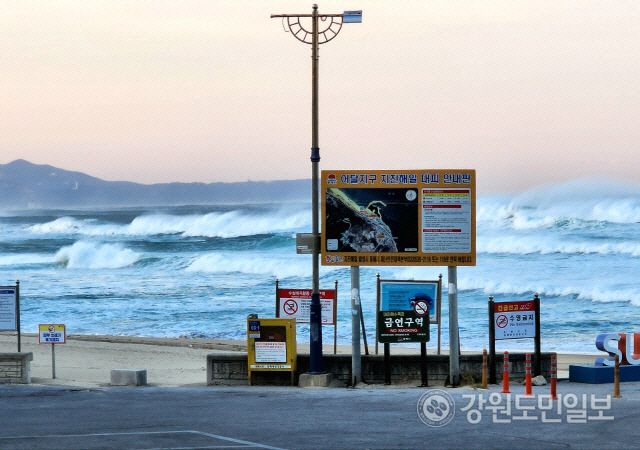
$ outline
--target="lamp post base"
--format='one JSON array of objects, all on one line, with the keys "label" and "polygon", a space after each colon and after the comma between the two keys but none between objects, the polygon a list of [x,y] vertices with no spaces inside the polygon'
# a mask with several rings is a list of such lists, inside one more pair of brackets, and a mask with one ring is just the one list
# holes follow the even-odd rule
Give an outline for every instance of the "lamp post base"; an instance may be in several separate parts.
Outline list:
[{"label": "lamp post base", "polygon": [[298,387],[329,387],[332,382],[334,378],[333,374],[329,373],[317,374],[309,373],[299,375]]}]

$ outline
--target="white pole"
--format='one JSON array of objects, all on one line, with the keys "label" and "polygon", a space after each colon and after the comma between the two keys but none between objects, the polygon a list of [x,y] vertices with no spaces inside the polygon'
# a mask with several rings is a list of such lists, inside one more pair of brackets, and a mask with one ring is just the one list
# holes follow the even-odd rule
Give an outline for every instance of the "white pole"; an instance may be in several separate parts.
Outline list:
[{"label": "white pole", "polygon": [[55,344],[52,343],[52,378],[54,379],[56,378],[55,365]]},{"label": "white pole", "polygon": [[359,273],[359,266],[351,266],[351,308],[352,330],[352,385],[354,388],[361,379],[361,360],[360,337],[360,311],[361,305],[359,291],[360,286]]}]

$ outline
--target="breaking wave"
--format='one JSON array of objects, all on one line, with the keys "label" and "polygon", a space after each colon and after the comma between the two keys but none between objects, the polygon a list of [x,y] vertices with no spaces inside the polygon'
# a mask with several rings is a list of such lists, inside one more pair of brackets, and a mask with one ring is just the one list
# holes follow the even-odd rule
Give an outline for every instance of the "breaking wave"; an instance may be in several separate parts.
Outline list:
[{"label": "breaking wave", "polygon": [[61,248],[54,257],[54,262],[60,265],[68,268],[97,269],[116,269],[126,267],[132,265],[141,259],[141,255],[118,244],[102,244],[81,241],[69,246]]},{"label": "breaking wave", "polygon": [[180,235],[186,237],[213,237],[228,238],[293,231],[308,227],[310,214],[306,212],[298,212],[291,214],[273,212],[262,214],[252,214],[242,211],[237,210],[226,212],[214,212],[206,214],[181,215],[159,214],[142,215],[135,218],[127,224],[101,223],[94,218],[81,220],[70,217],[62,217],[50,222],[33,225],[27,228],[28,232],[36,234],[68,234],[98,237],[103,236],[134,236],[139,237],[159,235]]},{"label": "breaking wave", "polygon": [[503,196],[489,196],[478,198],[477,216],[479,227],[510,228],[520,230],[566,226],[580,228],[593,227],[603,223],[614,223],[627,224],[640,222],[640,186],[634,185],[617,184],[607,180],[592,180],[582,179],[560,185],[538,187],[510,198]]}]

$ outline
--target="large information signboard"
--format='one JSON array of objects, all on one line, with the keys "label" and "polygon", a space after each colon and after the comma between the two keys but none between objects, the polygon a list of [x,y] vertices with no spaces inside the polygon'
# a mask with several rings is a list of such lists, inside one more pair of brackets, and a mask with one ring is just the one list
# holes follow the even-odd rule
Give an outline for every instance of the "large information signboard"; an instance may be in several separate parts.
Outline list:
[{"label": "large information signboard", "polygon": [[476,265],[475,234],[475,191],[476,177],[475,170],[354,171],[330,171],[322,171],[322,233],[321,248],[323,265],[421,265],[472,266]]}]

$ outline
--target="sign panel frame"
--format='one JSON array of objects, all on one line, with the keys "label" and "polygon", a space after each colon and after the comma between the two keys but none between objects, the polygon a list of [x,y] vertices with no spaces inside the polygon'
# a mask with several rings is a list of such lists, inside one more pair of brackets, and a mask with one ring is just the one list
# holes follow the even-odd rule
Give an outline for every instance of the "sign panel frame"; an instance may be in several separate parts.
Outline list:
[{"label": "sign panel frame", "polygon": [[494,307],[493,318],[495,329],[495,340],[517,339],[524,338],[536,338],[536,309],[534,300],[528,301],[518,301],[494,302]]},{"label": "sign panel frame", "polygon": [[64,324],[39,324],[39,344],[66,344],[66,328]]},{"label": "sign panel frame", "polygon": [[534,339],[533,376],[541,375],[541,330],[540,299],[537,293],[533,299],[521,301],[494,301],[492,296],[489,297],[488,308],[489,330],[489,383],[495,384],[497,379],[496,368],[496,341],[514,339]]},{"label": "sign panel frame", "polygon": [[0,331],[18,331],[18,317],[19,313],[18,308],[18,291],[16,286],[0,286]]},{"label": "sign panel frame", "polygon": [[[277,288],[276,299],[276,318],[295,318],[297,324],[310,324],[310,319],[311,289],[287,289]],[[335,325],[337,312],[336,290],[323,289],[319,291],[320,295],[322,325]]]},{"label": "sign panel frame", "polygon": [[428,303],[429,324],[440,324],[440,281],[400,280],[382,280],[381,278],[379,287],[380,291],[380,303],[379,310],[384,311],[404,311],[419,308],[422,302]]},{"label": "sign panel frame", "polygon": [[476,171],[472,169],[450,170],[391,170],[387,171],[339,170],[323,170],[321,176],[322,235],[321,244],[321,265],[378,266],[476,266]]},{"label": "sign panel frame", "polygon": [[255,371],[283,371],[291,373],[291,383],[294,384],[294,376],[297,366],[296,318],[247,318],[247,340],[248,372],[249,385],[253,384]]},{"label": "sign panel frame", "polygon": [[413,310],[402,311],[398,310],[394,311],[378,311],[378,336],[379,342],[384,344],[393,343],[399,343],[416,342],[425,343],[430,341],[430,326],[429,321],[426,316],[420,316]]}]

